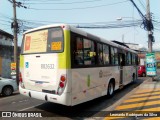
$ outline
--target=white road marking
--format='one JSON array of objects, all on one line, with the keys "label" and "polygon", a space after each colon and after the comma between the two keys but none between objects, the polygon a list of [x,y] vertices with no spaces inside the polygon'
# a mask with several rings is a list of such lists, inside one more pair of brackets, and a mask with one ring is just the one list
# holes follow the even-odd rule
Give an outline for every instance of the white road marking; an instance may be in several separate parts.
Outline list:
[{"label": "white road marking", "polygon": [[17,101],[13,101],[12,104],[25,102],[28,102],[28,99],[24,99],[26,100]]},{"label": "white road marking", "polygon": [[44,103],[39,103],[41,104],[38,104],[34,106],[28,107],[17,111],[24,111],[38,106],[43,104]]},{"label": "white road marking", "polygon": [[4,98],[0,98],[0,102],[2,100],[9,99],[14,97],[18,97],[15,95],[13,96],[9,96]]},{"label": "white road marking", "polygon": [[12,102],[12,104],[15,104],[17,102]]}]

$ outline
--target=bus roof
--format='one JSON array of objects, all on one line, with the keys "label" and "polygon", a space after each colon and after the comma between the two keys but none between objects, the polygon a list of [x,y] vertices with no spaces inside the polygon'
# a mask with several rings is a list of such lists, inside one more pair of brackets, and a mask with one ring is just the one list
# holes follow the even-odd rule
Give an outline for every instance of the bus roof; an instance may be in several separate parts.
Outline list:
[{"label": "bus roof", "polygon": [[73,26],[66,24],[49,24],[51,25],[47,25],[31,29],[23,33],[24,34],[25,34],[38,30],[49,28],[53,27],[57,27],[61,26],[64,30],[69,30],[75,33],[77,33],[86,37],[88,37],[94,40],[101,42],[103,42],[112,46],[116,46],[115,47],[123,49],[129,51],[133,53],[137,53],[137,52],[128,48],[113,42],[97,36],[84,31]]}]

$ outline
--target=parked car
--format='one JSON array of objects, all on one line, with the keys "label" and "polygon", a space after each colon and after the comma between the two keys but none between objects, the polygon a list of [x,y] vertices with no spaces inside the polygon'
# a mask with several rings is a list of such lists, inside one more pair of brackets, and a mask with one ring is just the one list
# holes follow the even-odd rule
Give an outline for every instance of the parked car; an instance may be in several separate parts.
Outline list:
[{"label": "parked car", "polygon": [[147,76],[146,75],[146,69],[145,65],[142,65],[138,67],[138,76],[143,77]]},{"label": "parked car", "polygon": [[0,77],[0,94],[5,95],[3,96],[8,96],[12,95],[13,92],[18,90],[18,86],[17,85],[16,80],[4,78]]}]

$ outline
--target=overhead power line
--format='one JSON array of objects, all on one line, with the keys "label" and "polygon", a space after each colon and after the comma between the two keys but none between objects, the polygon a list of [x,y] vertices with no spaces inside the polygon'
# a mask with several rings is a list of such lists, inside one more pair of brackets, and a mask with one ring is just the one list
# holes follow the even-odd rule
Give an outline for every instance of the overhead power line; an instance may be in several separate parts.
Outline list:
[{"label": "overhead power line", "polygon": [[146,30],[150,29],[153,30],[154,29],[153,26],[152,21],[150,21],[146,18],[147,17],[143,15],[143,14],[137,6],[133,0],[130,0],[134,6],[137,10],[141,17],[143,21],[144,29]]},{"label": "overhead power line", "polygon": [[7,21],[7,20],[0,19],[0,21],[7,22],[7,23],[11,23],[11,21]]},{"label": "overhead power line", "polygon": [[26,6],[22,5],[22,2],[17,2],[15,1],[13,2],[13,0],[7,0],[12,3],[15,3],[16,6],[19,7],[28,8]]},{"label": "overhead power line", "polygon": [[1,25],[10,26],[9,24],[0,23]]},{"label": "overhead power line", "polygon": [[38,1],[42,2],[55,1],[65,1],[63,0],[19,0],[24,2],[27,1],[33,2],[31,1],[36,2],[40,2]]},{"label": "overhead power line", "polygon": [[144,20],[146,20],[146,18],[137,6],[133,0],[130,0],[134,6],[135,7],[142,18]]},{"label": "overhead power line", "polygon": [[119,24],[115,23],[107,24],[99,24],[95,25],[97,24],[93,25],[95,24],[87,25],[79,25],[75,26],[78,28],[82,28],[95,29],[104,29],[119,28],[123,28],[127,27],[140,26],[142,23],[141,19],[140,21],[124,21],[123,23]]},{"label": "overhead power line", "polygon": [[[128,21],[124,21],[120,23],[116,21],[110,22],[100,22],[84,23],[68,23],[66,24],[70,24],[78,28],[82,28],[95,29],[105,29],[118,28],[131,27],[136,26],[140,26],[142,24],[142,20],[132,20]],[[39,27],[39,26],[48,24],[48,22],[51,23],[51,21],[37,21],[29,20],[31,21],[25,20],[19,20],[24,24],[21,24],[21,31],[26,30],[37,27]],[[54,23],[53,21],[52,23]],[[41,23],[38,23],[39,22]]]},{"label": "overhead power line", "polygon": [[49,2],[43,1],[45,2],[38,1],[33,2],[35,3],[31,2],[27,2],[24,4],[37,4],[35,5],[42,4],[71,4],[84,3],[88,3],[92,2],[103,1],[101,0],[87,0],[89,1],[85,1],[71,2],[57,2],[51,1],[53,2]]},{"label": "overhead power line", "polygon": [[108,6],[117,5],[115,4],[120,4],[130,1],[128,0],[124,0],[126,1],[117,2],[109,4],[107,4],[103,5],[105,4],[101,5],[94,6],[86,7],[81,7],[77,8],[79,7],[75,8],[70,8],[56,9],[50,8],[46,9],[38,8],[33,8],[31,7],[27,9],[38,10],[68,10],[81,9],[88,9],[101,7]]},{"label": "overhead power line", "polygon": [[146,11],[146,7],[144,6],[144,2],[143,4],[141,0],[138,0],[144,10],[145,11]]},{"label": "overhead power line", "polygon": [[1,16],[8,19],[12,19],[12,18],[2,13],[0,13],[0,17]]}]

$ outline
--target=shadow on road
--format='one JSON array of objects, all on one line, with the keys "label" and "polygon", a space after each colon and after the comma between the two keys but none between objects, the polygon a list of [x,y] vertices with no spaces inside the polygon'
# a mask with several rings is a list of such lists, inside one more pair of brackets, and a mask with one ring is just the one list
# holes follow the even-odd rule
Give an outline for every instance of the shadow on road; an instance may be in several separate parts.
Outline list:
[{"label": "shadow on road", "polygon": [[[107,111],[104,110],[105,109],[112,106],[112,105],[123,97],[128,93],[141,84],[142,84],[144,78],[139,78],[135,83],[127,85],[123,89],[115,91],[115,95],[111,98],[106,97],[106,96],[95,99],[91,101],[80,104],[72,107],[68,107],[66,106],[53,103],[47,102],[41,105],[36,107],[38,110],[42,111],[43,116],[50,117],[67,117],[72,119],[76,119],[78,120],[90,117],[103,117],[107,115]],[[111,109],[110,111],[112,111]],[[103,110],[103,113],[102,111]]]},{"label": "shadow on road", "polygon": [[12,96],[18,95],[20,93],[18,92],[14,92],[12,95],[8,96],[2,96],[4,95],[0,94],[0,99],[4,98],[8,98]]}]

